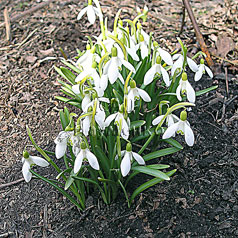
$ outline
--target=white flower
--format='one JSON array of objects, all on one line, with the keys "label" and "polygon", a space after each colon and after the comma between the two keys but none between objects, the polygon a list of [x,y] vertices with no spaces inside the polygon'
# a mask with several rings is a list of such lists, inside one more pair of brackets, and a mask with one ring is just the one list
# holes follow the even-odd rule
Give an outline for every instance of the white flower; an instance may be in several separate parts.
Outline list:
[{"label": "white flower", "polygon": [[164,134],[163,135],[162,139],[167,139],[173,136],[176,132],[181,134],[184,135],[185,135],[185,139],[186,143],[190,146],[193,146],[194,142],[194,134],[191,128],[190,127],[189,122],[185,119],[187,119],[187,115],[186,111],[182,111],[180,117],[181,119],[177,122],[168,127]]},{"label": "white flower", "polygon": [[127,140],[129,137],[129,130],[130,124],[129,117],[127,121],[126,121],[122,112],[124,110],[120,110],[120,111],[109,116],[107,118],[105,121],[105,127],[108,127],[113,120],[115,120],[115,124],[117,125],[118,129],[121,128],[121,132],[120,133],[122,138]]},{"label": "white flower", "polygon": [[[146,41],[143,40],[138,43],[138,47],[141,51],[141,56],[143,60],[147,55],[148,57],[149,51],[148,46],[146,42]],[[141,34],[140,36],[142,36]]]},{"label": "white flower", "polygon": [[171,55],[166,51],[159,47],[159,48],[156,49],[155,56],[157,59],[158,55],[161,56],[162,60],[168,65],[172,66],[173,65],[173,61]]},{"label": "white flower", "polygon": [[61,131],[57,137],[54,141],[56,145],[55,152],[56,158],[58,159],[64,156],[66,152],[67,146],[67,144],[69,140],[69,138],[73,135],[73,131]]},{"label": "white flower", "polygon": [[77,18],[77,20],[80,20],[85,13],[87,13],[88,21],[89,19],[90,24],[94,24],[94,23],[96,19],[96,15],[100,16],[99,15],[99,10],[97,8],[92,6],[92,1],[90,5],[89,3],[88,6],[82,9],[78,15]]},{"label": "white flower", "polygon": [[125,177],[130,171],[131,167],[131,163],[133,159],[133,158],[141,165],[145,165],[145,162],[143,158],[139,154],[132,151],[131,150],[131,145],[129,142],[127,145],[127,150],[122,151],[121,153],[123,157],[121,163],[120,167],[121,169],[122,176]]},{"label": "white flower", "polygon": [[99,97],[102,97],[103,96],[106,89],[108,85],[108,76],[103,74],[102,75],[99,81],[95,81],[95,90],[96,90]]},{"label": "white flower", "polygon": [[30,156],[28,152],[24,151],[22,161],[23,165],[22,170],[23,176],[26,182],[28,182],[30,181],[32,177],[32,173],[30,171],[31,166],[33,165],[37,165],[43,167],[45,167],[49,165],[49,163],[44,159],[40,157],[36,156]]},{"label": "white flower", "polygon": [[114,47],[112,49],[112,58],[106,63],[104,67],[104,71],[103,74],[107,75],[111,84],[112,84],[119,78],[124,85],[124,80],[121,75],[119,71],[119,68],[121,68],[122,64],[127,68],[134,73],[135,73],[135,69],[134,68],[128,61],[124,60],[117,56],[117,49],[118,48]]},{"label": "white flower", "polygon": [[[181,69],[182,71],[184,60],[184,56],[181,54],[176,54],[173,56],[173,60],[176,60],[173,65],[171,71],[171,73],[173,76],[176,70],[177,69]],[[188,57],[185,58],[187,58],[187,62],[189,67],[193,72],[197,72],[198,70],[198,66],[193,60]]]},{"label": "white flower", "polygon": [[134,111],[134,104],[135,100],[139,100],[141,98],[146,102],[150,102],[151,100],[151,99],[147,92],[144,90],[136,87],[136,84],[134,80],[131,80],[130,85],[130,87],[128,87],[128,95],[127,99],[128,99],[127,105],[127,109],[128,113]]},{"label": "white flower", "polygon": [[204,73],[205,75],[205,71],[207,72],[211,79],[212,77],[213,79],[213,74],[211,70],[204,64],[204,60],[202,59],[201,58],[201,62],[199,66],[198,65],[198,70],[195,74],[195,81],[199,81],[201,78]]},{"label": "white flower", "polygon": [[146,73],[144,77],[144,85],[146,85],[150,84],[153,80],[155,76],[157,73],[161,75],[162,75],[163,79],[166,84],[167,88],[170,84],[170,81],[169,76],[167,72],[163,67],[161,64],[161,57],[157,57],[156,62]]},{"label": "white flower", "polygon": [[131,56],[133,60],[138,61],[139,61],[139,57],[138,57],[137,53],[136,53],[139,47],[139,45],[136,45],[133,39],[132,38],[131,36],[129,40],[130,41],[129,44],[129,46],[125,46],[126,48],[127,53]]},{"label": "white flower", "polygon": [[84,135],[87,136],[88,136],[90,127],[91,125],[92,118],[92,114],[86,116],[81,120],[82,126],[82,130]]},{"label": "white flower", "polygon": [[186,94],[187,96],[188,101],[192,103],[194,103],[196,98],[195,92],[193,88],[189,82],[188,82],[187,78],[187,74],[184,72],[182,75],[182,77],[178,86],[176,90],[176,94],[179,101],[183,101],[182,100],[181,94]]},{"label": "white flower", "polygon": [[91,167],[95,169],[95,170],[99,170],[99,164],[97,159],[95,155],[91,152],[89,150],[86,146],[84,142],[82,142],[81,145],[81,149],[79,153],[76,158],[74,165],[74,173],[76,174],[80,169],[82,165],[83,160],[86,159],[87,159]]}]

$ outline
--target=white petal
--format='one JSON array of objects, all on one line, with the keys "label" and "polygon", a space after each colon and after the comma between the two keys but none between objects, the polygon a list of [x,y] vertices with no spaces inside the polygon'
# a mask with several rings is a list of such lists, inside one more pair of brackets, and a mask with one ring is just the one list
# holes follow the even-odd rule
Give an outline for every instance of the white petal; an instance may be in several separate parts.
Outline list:
[{"label": "white petal", "polygon": [[149,84],[153,81],[155,73],[156,73],[156,65],[153,65],[146,73],[144,77],[144,85],[148,85]]},{"label": "white petal", "polygon": [[122,126],[121,137],[126,140],[129,138],[129,127],[125,119],[123,117]]},{"label": "white petal", "polygon": [[107,119],[105,121],[104,126],[107,127],[108,127],[113,120],[114,120],[117,115],[117,113],[115,113],[107,117]]},{"label": "white petal", "polygon": [[136,53],[136,49],[134,48],[135,49],[127,47],[126,48],[127,53],[131,56],[133,60],[138,61],[139,61],[139,58],[137,54]]},{"label": "white petal", "polygon": [[77,155],[74,165],[74,173],[76,174],[80,169],[82,165],[82,162],[85,156],[84,150],[81,150],[79,154]]},{"label": "white petal", "polygon": [[30,165],[26,160],[23,165],[22,170],[23,176],[26,182],[29,182],[31,180],[32,176],[31,172],[29,171],[30,169]]},{"label": "white petal", "polygon": [[64,142],[56,144],[55,153],[57,159],[59,159],[65,155],[67,147],[67,141],[64,141]]},{"label": "white petal", "polygon": [[91,119],[92,121],[92,116],[86,116],[84,120],[83,118],[83,127],[82,125],[83,129],[82,127],[83,131],[83,134],[86,136],[88,136],[89,131],[90,127]]},{"label": "white petal", "polygon": [[198,65],[191,59],[187,57],[187,62],[189,66],[189,67],[193,72],[197,72],[198,70]]},{"label": "white petal", "polygon": [[126,152],[124,157],[123,158],[121,162],[121,167],[120,165],[121,169],[121,172],[123,177],[125,177],[129,172],[131,168],[131,163],[130,154],[127,152]]},{"label": "white petal", "polygon": [[187,93],[186,91],[187,97],[189,102],[194,103],[196,98],[194,89],[192,87],[188,81],[186,81],[186,89]]},{"label": "white petal", "polygon": [[46,160],[40,157],[36,156],[32,156],[28,157],[33,161],[33,163],[39,166],[44,167],[48,166],[49,164]]},{"label": "white petal", "polygon": [[72,91],[76,94],[80,94],[80,90],[79,89],[80,85],[78,84],[72,86]]},{"label": "white petal", "polygon": [[112,57],[111,61],[112,61],[108,70],[108,77],[111,84],[114,84],[117,79],[119,76],[119,72],[118,65],[115,59],[113,59],[117,57]]},{"label": "white petal", "polygon": [[177,99],[180,101],[182,101],[181,92],[182,83],[180,80],[180,83],[177,88],[176,91]]},{"label": "white petal", "polygon": [[146,44],[144,43],[146,42],[140,42],[143,44],[139,45],[142,47],[140,47],[141,51],[141,56],[143,60],[147,55],[148,57],[148,49]]},{"label": "white petal", "polygon": [[156,125],[160,123],[164,116],[165,115],[161,115],[157,117],[152,121],[152,125]]},{"label": "white petal", "polygon": [[187,125],[186,121],[184,124],[184,131],[185,129],[184,133],[185,135],[185,139],[186,143],[190,146],[193,146],[194,142],[194,134],[192,130],[189,125]]},{"label": "white petal", "polygon": [[161,74],[162,72],[163,79],[166,84],[167,88],[168,86],[169,88],[170,82],[169,76],[166,70],[161,66],[160,65]]},{"label": "white petal", "polygon": [[132,152],[132,154],[135,159],[138,163],[138,164],[143,165],[145,164],[145,162],[142,156],[141,157],[138,153]]},{"label": "white petal", "polygon": [[98,100],[102,102],[110,103],[110,100],[108,98],[104,97],[100,97]]},{"label": "white petal", "polygon": [[183,57],[181,54],[176,54],[174,55],[173,55],[172,59],[175,60],[176,60],[180,57],[182,56]]},{"label": "white petal", "polygon": [[200,65],[198,70],[195,74],[195,78],[194,79],[195,81],[199,81],[202,77],[204,68],[204,65]]},{"label": "white petal", "polygon": [[127,61],[122,59],[122,64],[128,69],[134,73],[135,73],[135,68]]},{"label": "white petal", "polygon": [[121,74],[119,72],[118,76],[120,80],[122,83],[123,85],[125,82]]},{"label": "white petal", "polygon": [[211,78],[213,78],[213,74],[211,70],[210,71],[210,67],[209,69],[206,65],[205,68],[206,71],[210,77]]},{"label": "white petal", "polygon": [[86,7],[82,9],[79,13],[77,17],[77,21],[78,19],[79,21],[86,12],[87,10],[87,7]]},{"label": "white petal", "polygon": [[81,107],[82,105],[82,110],[85,112],[88,105],[91,101],[91,98],[89,94],[86,94],[83,99],[82,102]]},{"label": "white petal", "polygon": [[90,72],[85,70],[82,72],[76,77],[75,82],[79,82],[83,79],[90,74]]},{"label": "white petal", "polygon": [[183,65],[183,56],[180,55],[180,56],[177,60],[173,65],[171,71],[171,75],[173,76],[177,68],[180,68],[181,69]]},{"label": "white petal", "polygon": [[158,51],[161,57],[165,62],[167,64],[171,66],[172,64],[173,66],[173,61],[171,55],[166,51],[161,48],[159,48]]},{"label": "white petal", "polygon": [[99,126],[100,128],[100,129],[104,130],[105,126],[105,121],[104,123],[105,119],[105,115],[106,116],[104,111],[100,109],[99,110],[99,106],[98,109],[96,111],[95,120]]},{"label": "white petal", "polygon": [[127,110],[129,114],[131,112],[134,111],[134,100],[135,102],[133,90],[130,90],[128,95],[127,98]]},{"label": "white petal", "polygon": [[90,165],[90,166],[96,170],[99,170],[99,166],[96,156],[91,152],[87,149],[86,150],[86,158],[87,158]]},{"label": "white petal", "polygon": [[150,102],[151,100],[151,99],[147,92],[146,91],[139,88],[137,88],[139,94],[142,99],[146,102]]},{"label": "white petal", "polygon": [[88,5],[87,14],[88,19],[90,23],[90,24],[94,24],[95,20],[96,20],[96,16],[92,5]]},{"label": "white petal", "polygon": [[179,122],[178,122],[174,124],[167,128],[167,129],[163,135],[162,139],[167,139],[173,136],[177,130],[178,126],[179,126]]}]

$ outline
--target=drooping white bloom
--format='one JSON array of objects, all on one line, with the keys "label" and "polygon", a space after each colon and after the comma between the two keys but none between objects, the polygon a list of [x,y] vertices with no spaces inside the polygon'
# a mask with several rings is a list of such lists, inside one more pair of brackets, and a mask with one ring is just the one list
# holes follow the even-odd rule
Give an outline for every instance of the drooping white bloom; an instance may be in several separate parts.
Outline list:
[{"label": "drooping white bloom", "polygon": [[85,13],[87,13],[88,21],[89,19],[90,24],[94,24],[94,23],[96,19],[96,15],[99,16],[99,12],[98,8],[92,6],[92,1],[89,1],[88,4],[88,6],[82,9],[79,13],[77,17],[77,20],[80,20]]},{"label": "drooping white bloom", "polygon": [[149,52],[148,43],[147,43],[145,39],[144,41],[144,36],[141,34],[139,34],[139,39],[138,48],[139,48],[141,52],[141,56],[143,60],[146,56],[148,56]]},{"label": "drooping white bloom", "polygon": [[115,124],[117,125],[118,129],[121,128],[121,130],[120,134],[122,138],[127,140],[129,137],[129,130],[130,124],[129,117],[127,121],[126,121],[123,114],[123,110],[122,107],[119,111],[119,112],[109,115],[105,121],[105,127],[108,127],[113,120],[115,120]]},{"label": "drooping white bloom", "polygon": [[129,143],[128,142],[126,150],[122,151],[121,153],[123,157],[121,163],[120,167],[121,169],[122,176],[125,177],[130,171],[131,167],[131,163],[133,159],[133,158],[141,165],[145,165],[145,162],[142,156],[137,153],[133,152],[131,149],[131,144]]},{"label": "drooping white bloom", "polygon": [[[176,54],[173,56],[173,60],[176,60],[173,65],[171,71],[171,73],[173,76],[176,70],[177,69],[178,69],[182,70],[184,61],[184,56],[181,54]],[[187,63],[189,67],[193,72],[197,72],[198,70],[198,66],[193,60],[188,57],[186,57],[187,59]]]},{"label": "drooping white bloom", "polygon": [[180,116],[180,120],[177,122],[168,127],[164,134],[163,135],[162,139],[167,139],[173,136],[176,132],[179,134],[185,135],[185,139],[186,143],[190,146],[193,146],[194,142],[194,134],[192,130],[188,121],[187,120],[187,113],[186,111],[182,111]]},{"label": "drooping white bloom", "polygon": [[172,66],[173,65],[173,61],[171,56],[168,52],[164,50],[160,47],[156,49],[155,55],[156,59],[159,55],[161,57],[164,62],[168,65]]},{"label": "drooping white bloom", "polygon": [[103,74],[102,75],[99,81],[95,81],[95,90],[96,90],[99,97],[103,97],[104,93],[107,88],[108,84],[108,76]]},{"label": "drooping white bloom", "polygon": [[157,57],[156,62],[146,73],[144,79],[144,85],[146,85],[150,84],[153,80],[156,74],[162,75],[162,77],[164,81],[165,82],[167,87],[170,85],[170,81],[169,76],[167,72],[163,67],[161,64],[161,57]]},{"label": "drooping white bloom", "polygon": [[44,159],[40,157],[36,156],[30,156],[28,152],[24,150],[22,160],[23,165],[22,170],[23,176],[26,182],[28,182],[30,181],[32,177],[32,173],[30,171],[31,166],[33,165],[37,165],[43,167],[45,167],[49,165],[49,163]]},{"label": "drooping white bloom", "polygon": [[91,50],[90,45],[87,45],[86,48],[86,52],[77,60],[76,65],[78,66],[82,66],[85,71],[87,69],[89,65],[92,65],[94,58],[97,63],[101,60],[100,59],[99,55],[95,53],[96,48],[94,45]]},{"label": "drooping white bloom", "polygon": [[54,141],[56,145],[55,152],[56,158],[59,159],[65,155],[67,149],[67,145],[71,136],[73,136],[73,131],[61,131],[57,137]]},{"label": "drooping white bloom", "polygon": [[127,53],[131,56],[133,60],[138,61],[139,61],[139,57],[138,57],[137,53],[136,53],[139,47],[139,45],[136,45],[135,42],[131,36],[129,40],[130,41],[128,46],[125,46],[126,48]]},{"label": "drooping white bloom", "polygon": [[211,70],[204,64],[204,60],[202,59],[201,58],[200,65],[198,66],[198,70],[195,74],[195,81],[199,81],[202,77],[203,74],[205,74],[205,70],[207,72],[211,79],[212,77],[213,79],[213,74]]},{"label": "drooping white bloom", "polygon": [[80,169],[82,165],[83,160],[86,159],[87,159],[91,167],[95,169],[95,170],[99,170],[99,164],[97,159],[95,155],[91,152],[89,150],[86,146],[84,142],[82,142],[81,145],[81,149],[79,153],[76,158],[74,165],[74,171],[75,175]]},{"label": "drooping white bloom", "polygon": [[124,85],[124,80],[121,75],[119,71],[119,67],[120,69],[123,64],[126,68],[127,68],[134,73],[135,73],[135,69],[134,68],[128,61],[124,60],[117,56],[117,49],[118,48],[114,47],[112,49],[112,58],[106,63],[104,67],[104,71],[103,74],[108,76],[108,78],[111,84],[115,83],[118,77]]},{"label": "drooping white bloom", "polygon": [[136,87],[136,84],[134,80],[131,80],[130,85],[130,87],[128,87],[128,95],[127,99],[128,99],[127,105],[127,109],[128,113],[129,113],[135,110],[134,109],[135,100],[139,100],[141,98],[146,102],[150,102],[151,100],[151,99],[147,92],[144,90]]},{"label": "drooping white bloom", "polygon": [[182,79],[181,77],[180,82],[176,90],[176,94],[179,101],[183,101],[182,100],[181,94],[186,94],[187,96],[188,101],[192,103],[194,103],[196,99],[195,91],[194,90],[190,83],[188,82],[187,78],[187,74],[184,72],[182,75]]}]

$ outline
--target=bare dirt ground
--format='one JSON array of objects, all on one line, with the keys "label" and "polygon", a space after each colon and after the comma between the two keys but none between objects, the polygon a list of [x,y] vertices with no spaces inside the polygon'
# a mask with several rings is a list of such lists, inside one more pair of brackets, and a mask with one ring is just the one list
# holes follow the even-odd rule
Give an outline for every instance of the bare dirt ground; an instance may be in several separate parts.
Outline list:
[{"label": "bare dirt ground", "polygon": [[[21,154],[26,144],[30,144],[26,132],[26,124],[31,128],[34,138],[41,147],[53,150],[53,140],[60,130],[58,112],[64,105],[53,98],[60,93],[60,84],[56,81],[59,77],[52,66],[60,64],[60,46],[69,58],[76,56],[76,48],[84,50],[87,34],[98,34],[99,28],[95,26],[89,26],[85,18],[80,22],[76,20],[77,14],[84,5],[85,1],[67,0],[52,2],[49,6],[24,17],[11,24],[11,41],[6,41],[5,27],[0,27],[0,186],[0,237],[134,237],[238,237],[238,208],[237,204],[238,192],[238,140],[237,136],[238,128],[238,67],[238,32],[237,1],[233,0],[191,1],[193,9],[206,42],[210,47],[216,66],[212,69],[216,76],[212,79],[205,78],[195,86],[197,90],[213,85],[218,85],[217,91],[198,98],[196,110],[188,114],[196,135],[196,145],[192,148],[187,148],[181,153],[175,155],[171,158],[163,158],[161,162],[166,163],[179,170],[170,183],[163,183],[144,193],[135,202],[132,208],[128,209],[123,198],[119,198],[117,202],[109,206],[104,205],[94,195],[88,199],[88,209],[81,214],[63,197],[41,181],[35,180],[28,184],[21,182],[1,188],[1,185],[21,179]],[[135,5],[143,8],[144,2],[151,10],[148,20],[145,25],[147,32],[154,31],[154,35],[164,48],[171,51],[178,47],[176,38],[181,27],[182,1],[117,1],[103,0],[102,4],[104,13],[109,15],[109,23],[119,8],[124,7],[123,14],[128,17],[135,14]],[[0,3],[0,23],[4,21],[3,12],[6,6],[11,17],[39,4],[42,1],[31,1],[9,0]],[[190,20],[186,16],[186,23],[181,37],[193,54],[199,50]],[[40,171],[44,174],[55,176],[53,171],[48,169]]]}]

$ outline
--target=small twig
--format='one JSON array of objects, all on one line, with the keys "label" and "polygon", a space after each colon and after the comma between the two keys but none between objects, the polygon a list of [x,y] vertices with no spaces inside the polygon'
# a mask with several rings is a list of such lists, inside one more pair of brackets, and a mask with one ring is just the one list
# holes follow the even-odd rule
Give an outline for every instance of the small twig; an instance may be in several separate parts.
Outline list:
[{"label": "small twig", "polygon": [[[43,2],[25,11],[20,14],[14,16],[9,20],[12,22],[14,22],[22,18],[27,15],[32,13],[40,9],[46,7],[44,6],[48,6],[51,3],[55,1],[56,0],[49,0],[45,2]],[[4,22],[0,24],[0,28],[1,27],[5,25],[5,22]]]},{"label": "small twig", "polygon": [[12,232],[8,232],[6,233],[0,234],[0,238],[5,238],[10,237],[8,236],[15,234]]},{"label": "small twig", "polygon": [[23,181],[24,181],[24,178],[20,178],[22,179],[17,180],[4,184],[0,185],[0,189],[11,186],[12,185],[14,185]]},{"label": "small twig", "polygon": [[208,66],[210,66],[214,65],[213,61],[212,61],[211,57],[204,40],[197,23],[192,10],[191,6],[189,2],[189,0],[183,0],[183,3],[185,7],[187,10],[189,16],[192,22],[194,30],[195,30],[196,37],[202,51],[206,54],[206,58],[205,58],[208,64]]},{"label": "small twig", "polygon": [[228,78],[227,67],[224,68],[225,72],[225,76],[226,88],[227,98],[229,98],[229,91]]},{"label": "small twig", "polygon": [[7,8],[5,8],[4,11],[4,17],[6,28],[6,37],[7,41],[9,41],[10,43],[11,39],[11,29],[10,20]]},{"label": "small twig", "polygon": [[181,34],[182,34],[185,23],[185,18],[186,14],[185,10],[185,6],[183,4],[182,11],[182,15],[183,13],[182,18],[182,22],[181,26],[180,31],[178,34],[179,37]]},{"label": "small twig", "polygon": [[238,66],[237,60],[236,62],[234,59],[234,61],[223,58],[216,55],[212,53],[211,54],[211,55],[221,60],[229,63],[233,65]]}]

